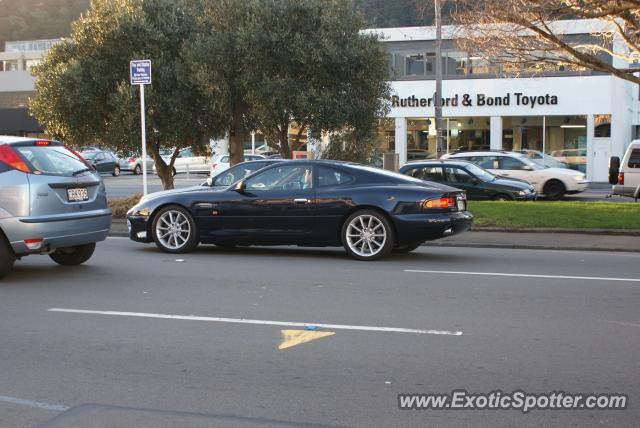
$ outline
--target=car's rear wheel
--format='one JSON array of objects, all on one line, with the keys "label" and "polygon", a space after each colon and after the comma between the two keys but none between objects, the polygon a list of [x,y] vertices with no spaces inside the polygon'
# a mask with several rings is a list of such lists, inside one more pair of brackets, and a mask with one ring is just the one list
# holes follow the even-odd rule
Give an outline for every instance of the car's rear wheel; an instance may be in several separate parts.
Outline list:
[{"label": "car's rear wheel", "polygon": [[136,165],[133,172],[134,175],[139,175],[143,172],[142,171],[141,165]]},{"label": "car's rear wheel", "polygon": [[73,247],[60,248],[49,255],[52,260],[61,265],[68,266],[80,265],[90,259],[94,252],[96,244],[92,243]]},{"label": "car's rear wheel", "polygon": [[402,254],[409,253],[413,251],[423,244],[421,243],[423,242],[420,242],[416,243],[398,246],[393,249],[393,252],[396,253]]},{"label": "car's rear wheel", "polygon": [[550,180],[545,184],[543,192],[548,199],[553,201],[558,200],[562,198],[566,192],[566,189],[563,183],[557,180]]},{"label": "car's rear wheel", "polygon": [[15,260],[15,256],[13,252],[9,246],[0,234],[0,278],[2,278],[8,274],[12,270]]},{"label": "car's rear wheel", "polygon": [[169,206],[160,210],[153,220],[152,229],[153,238],[156,244],[161,250],[171,253],[184,253],[193,250],[198,244],[199,240],[196,225],[190,213],[185,209],[179,206]]},{"label": "car's rear wheel", "polygon": [[344,247],[349,255],[354,258],[360,260],[375,260],[386,256],[390,254],[395,244],[395,238],[393,229],[387,218],[379,212],[372,210],[362,210],[354,213],[348,217],[343,226],[341,234]]},{"label": "car's rear wheel", "polygon": [[115,177],[119,176],[121,171],[119,166],[115,166],[113,172],[112,170],[112,175]]}]

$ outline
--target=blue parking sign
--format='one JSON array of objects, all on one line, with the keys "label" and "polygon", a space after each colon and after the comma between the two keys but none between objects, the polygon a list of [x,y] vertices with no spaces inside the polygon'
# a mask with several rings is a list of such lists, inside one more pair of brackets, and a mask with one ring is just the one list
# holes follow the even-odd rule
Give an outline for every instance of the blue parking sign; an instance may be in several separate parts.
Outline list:
[{"label": "blue parking sign", "polygon": [[130,62],[130,80],[132,85],[147,84],[151,84],[151,60],[135,60]]}]

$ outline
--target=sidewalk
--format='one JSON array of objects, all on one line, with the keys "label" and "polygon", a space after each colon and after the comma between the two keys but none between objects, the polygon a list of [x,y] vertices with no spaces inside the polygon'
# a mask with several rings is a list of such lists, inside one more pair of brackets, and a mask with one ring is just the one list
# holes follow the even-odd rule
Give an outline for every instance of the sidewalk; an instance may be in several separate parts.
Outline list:
[{"label": "sidewalk", "polygon": [[[543,232],[515,232],[493,231],[472,231],[446,238],[425,243],[426,246],[493,248],[522,249],[541,249],[589,251],[640,252],[640,235],[626,235],[596,234],[591,231],[584,233],[553,232],[548,230]],[[126,221],[121,219],[114,219],[109,236],[128,237]]]}]

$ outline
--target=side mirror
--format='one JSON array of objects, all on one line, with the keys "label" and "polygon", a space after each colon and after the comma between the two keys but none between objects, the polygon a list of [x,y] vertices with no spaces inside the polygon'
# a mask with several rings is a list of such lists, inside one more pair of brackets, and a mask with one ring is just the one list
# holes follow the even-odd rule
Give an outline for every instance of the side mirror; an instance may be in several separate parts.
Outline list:
[{"label": "side mirror", "polygon": [[234,190],[239,193],[244,193],[246,189],[246,184],[244,180],[240,180],[242,181],[237,182],[235,186],[234,185]]},{"label": "side mirror", "polygon": [[525,165],[522,169],[526,171],[533,171],[533,168],[531,166],[527,165]]},{"label": "side mirror", "polygon": [[213,177],[208,177],[206,181],[206,185],[210,187],[214,186],[213,185]]}]

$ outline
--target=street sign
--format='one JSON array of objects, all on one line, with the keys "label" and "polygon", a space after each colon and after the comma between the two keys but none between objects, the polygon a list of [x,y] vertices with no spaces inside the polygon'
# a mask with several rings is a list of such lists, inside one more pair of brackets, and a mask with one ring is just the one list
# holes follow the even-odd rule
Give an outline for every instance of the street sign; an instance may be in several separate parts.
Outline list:
[{"label": "street sign", "polygon": [[142,153],[143,193],[145,197],[148,193],[147,172],[147,164],[146,135],[145,112],[145,104],[144,85],[151,84],[151,60],[134,60],[130,62],[130,80],[132,85],[139,85],[140,89],[140,105],[141,125]]},{"label": "street sign", "polygon": [[130,62],[130,80],[132,85],[138,85],[151,84],[151,60],[135,60]]}]

